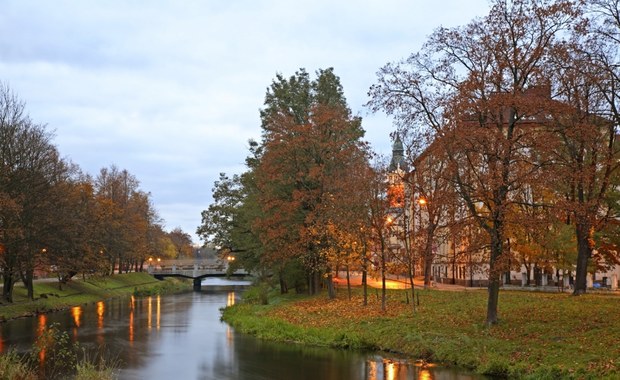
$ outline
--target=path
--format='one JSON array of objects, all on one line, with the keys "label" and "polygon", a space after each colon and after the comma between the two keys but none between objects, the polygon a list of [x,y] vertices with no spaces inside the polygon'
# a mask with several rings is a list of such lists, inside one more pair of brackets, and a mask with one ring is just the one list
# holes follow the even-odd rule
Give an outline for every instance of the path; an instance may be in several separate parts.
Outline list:
[{"label": "path", "polygon": [[[386,280],[386,289],[406,289],[410,288],[409,280],[407,278],[390,275]],[[431,287],[433,289],[453,291],[477,290],[482,288],[469,288],[459,285],[437,283],[433,283]],[[362,274],[353,271],[350,275],[350,280],[351,286],[362,286]],[[382,283],[381,278],[368,276],[367,285],[374,288],[382,288]],[[347,285],[346,272],[340,272],[339,277],[334,279],[334,281],[339,287]],[[424,284],[423,279],[417,277],[414,281],[414,286],[418,288],[423,288]]]}]

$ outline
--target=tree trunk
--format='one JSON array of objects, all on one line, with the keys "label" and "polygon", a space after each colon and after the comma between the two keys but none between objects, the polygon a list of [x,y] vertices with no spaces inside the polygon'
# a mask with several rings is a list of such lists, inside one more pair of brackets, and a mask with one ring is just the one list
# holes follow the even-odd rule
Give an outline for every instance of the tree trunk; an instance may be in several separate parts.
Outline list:
[{"label": "tree trunk", "polygon": [[453,244],[453,251],[452,270],[452,278],[451,282],[452,284],[456,284],[456,279],[455,275],[456,271],[456,246],[454,242]]},{"label": "tree trunk", "polygon": [[410,283],[411,291],[411,297],[413,308],[413,312],[415,315],[416,310],[415,295],[415,283],[414,285],[415,270],[414,263],[411,257],[409,257],[408,270],[408,275]]},{"label": "tree trunk", "polygon": [[525,265],[526,271],[526,285],[529,286],[531,285],[531,265],[527,265],[527,264]]},{"label": "tree trunk", "polygon": [[489,326],[498,323],[498,315],[499,289],[499,280],[496,278],[490,278],[488,288],[488,295],[487,312],[486,325]]},{"label": "tree trunk", "polygon": [[289,293],[288,292],[288,286],[286,281],[283,276],[283,274],[281,271],[278,276],[279,278],[280,293],[283,294]]},{"label": "tree trunk", "polygon": [[34,297],[33,278],[34,274],[32,269],[28,269],[23,273],[21,273],[22,281],[27,290],[27,298],[32,301],[34,301]]},{"label": "tree trunk", "polygon": [[431,272],[433,260],[432,243],[432,237],[433,233],[429,231],[427,235],[427,239],[424,250],[424,259],[425,263],[424,270],[424,289],[428,289],[431,284],[431,277],[432,273]]},{"label": "tree trunk", "polygon": [[310,295],[314,295],[318,293],[319,292],[320,284],[320,279],[319,272],[315,271],[312,271],[309,275],[309,293]]},{"label": "tree trunk", "polygon": [[367,265],[365,261],[362,272],[362,277],[363,295],[363,305],[366,306],[368,305],[368,298],[367,279]]},{"label": "tree trunk", "polygon": [[7,302],[12,303],[13,301],[13,296],[12,298],[13,291],[13,287],[15,282],[13,277],[13,273],[11,269],[4,268],[3,281],[3,299]]},{"label": "tree trunk", "polygon": [[333,275],[331,271],[329,271],[327,278],[327,283],[328,295],[329,299],[335,299],[336,297],[335,289],[334,284],[334,280]]},{"label": "tree trunk", "polygon": [[590,237],[590,226],[586,223],[577,222],[576,233],[578,248],[577,262],[573,295],[578,295],[585,294],[587,289],[587,270],[588,264],[592,251],[589,241]]},{"label": "tree trunk", "polygon": [[498,323],[498,307],[500,283],[500,274],[502,271],[499,261],[502,255],[503,251],[501,231],[501,223],[496,222],[496,226],[491,231],[491,252],[489,274],[488,295],[487,310],[486,325],[489,326]]},{"label": "tree trunk", "polygon": [[382,311],[386,311],[386,263],[385,250],[382,244],[381,251],[381,267],[382,287],[381,308]]},{"label": "tree trunk", "polygon": [[346,271],[347,288],[348,296],[348,300],[351,300],[352,296],[351,292],[350,275],[349,267],[347,264]]}]

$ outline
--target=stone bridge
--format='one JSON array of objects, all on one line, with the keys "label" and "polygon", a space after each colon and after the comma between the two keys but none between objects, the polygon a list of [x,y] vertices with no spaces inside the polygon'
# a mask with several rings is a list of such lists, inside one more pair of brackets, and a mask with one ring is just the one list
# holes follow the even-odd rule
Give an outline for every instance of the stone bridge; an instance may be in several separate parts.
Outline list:
[{"label": "stone bridge", "polygon": [[201,291],[201,283],[204,278],[211,277],[245,277],[251,275],[244,269],[240,269],[230,273],[227,272],[228,268],[228,264],[218,260],[167,260],[163,261],[158,261],[156,265],[149,263],[146,270],[157,279],[162,280],[166,277],[180,277],[193,279],[193,287],[195,291]]}]

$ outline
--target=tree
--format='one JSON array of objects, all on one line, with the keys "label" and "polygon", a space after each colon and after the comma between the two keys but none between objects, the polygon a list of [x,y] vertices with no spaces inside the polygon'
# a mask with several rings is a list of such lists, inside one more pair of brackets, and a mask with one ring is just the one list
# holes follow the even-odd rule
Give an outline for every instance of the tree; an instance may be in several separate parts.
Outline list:
[{"label": "tree", "polygon": [[46,231],[45,240],[45,253],[43,257],[43,263],[54,270],[58,277],[60,287],[76,274],[82,272],[84,276],[88,273],[97,272],[98,267],[102,264],[99,259],[99,247],[95,239],[97,231],[95,216],[95,203],[92,182],[90,178],[81,174],[75,166],[70,170],[71,176],[57,183],[48,194],[50,201],[50,209],[45,212],[46,218],[39,219],[40,226]]},{"label": "tree", "polygon": [[[272,268],[271,263],[264,260],[259,236],[254,224],[261,214],[260,206],[257,200],[258,192],[255,184],[254,171],[259,159],[261,150],[259,144],[254,141],[250,141],[250,155],[246,159],[247,171],[239,175],[228,176],[224,173],[220,173],[220,179],[215,182],[212,190],[214,202],[207,209],[202,212],[202,225],[197,229],[197,233],[207,244],[211,244],[227,254],[231,254],[236,258],[235,263],[249,271],[254,272],[262,279],[266,278]],[[286,286],[282,283],[282,291],[287,291]]]},{"label": "tree", "polygon": [[159,238],[153,231],[153,226],[158,224],[160,220],[150,201],[150,195],[140,190],[138,179],[126,170],[120,170],[113,165],[109,168],[102,168],[95,181],[96,213],[100,229],[99,240],[101,252],[107,256],[111,274],[117,267],[119,272],[131,270],[132,266],[139,269],[148,255],[153,253],[153,248]]},{"label": "tree", "polygon": [[419,220],[417,233],[421,244],[421,255],[424,265],[424,287],[429,288],[431,281],[431,271],[436,248],[444,237],[438,235],[450,224],[449,214],[450,206],[457,202],[457,196],[447,169],[449,160],[442,148],[435,149],[434,145],[430,145],[422,154],[413,160],[412,165],[415,169],[413,173],[409,178],[412,193],[411,197],[412,209],[418,214]]},{"label": "tree", "polygon": [[341,223],[338,219],[342,206],[343,193],[347,191],[339,181],[350,169],[352,158],[361,157],[363,131],[360,119],[352,116],[345,100],[339,78],[330,69],[317,71],[317,80],[311,81],[306,71],[302,69],[287,80],[279,74],[268,90],[265,99],[265,106],[261,113],[263,134],[261,144],[262,154],[254,172],[261,212],[257,225],[265,255],[273,262],[285,263],[291,260],[299,260],[306,270],[310,292],[315,293],[319,289],[321,275],[327,270],[329,283],[331,273],[324,253],[330,244],[326,233],[329,223]]},{"label": "tree", "polygon": [[0,259],[4,282],[3,297],[7,302],[12,302],[13,285],[20,276],[28,288],[28,297],[33,298],[32,280],[35,267],[40,260],[46,246],[46,238],[50,232],[42,221],[46,221],[55,216],[55,211],[53,205],[56,186],[63,181],[67,169],[65,163],[60,159],[57,149],[51,142],[52,135],[41,125],[35,124],[25,113],[25,106],[7,86],[0,86],[0,241],[4,251]]},{"label": "tree", "polygon": [[[374,163],[370,173],[368,184],[365,188],[367,192],[368,207],[365,230],[367,234],[370,247],[370,251],[374,254],[370,259],[374,266],[381,274],[382,288],[381,307],[382,311],[386,311],[387,307],[386,287],[387,267],[390,238],[396,228],[396,216],[391,213],[391,201],[388,195],[389,184],[386,180],[387,176],[387,166],[379,160]],[[366,265],[364,265],[364,280],[366,280]],[[366,282],[364,281],[364,294],[366,298]]]},{"label": "tree", "polygon": [[543,71],[547,54],[578,14],[572,1],[518,0],[507,1],[495,0],[487,17],[473,21],[464,27],[450,29],[440,28],[432,34],[420,53],[411,55],[406,61],[384,66],[378,74],[379,82],[371,88],[369,104],[374,111],[382,110],[395,116],[399,127],[420,137],[420,141],[437,140],[437,144],[445,150],[445,157],[450,158],[450,178],[472,217],[487,235],[490,248],[488,297],[486,323],[490,325],[498,322],[499,276],[506,266],[506,245],[507,213],[513,200],[512,194],[527,181],[538,177],[542,163],[531,156],[537,142],[541,141],[538,125],[545,121],[538,118],[541,99],[530,90],[545,84],[550,74]]},{"label": "tree", "polygon": [[192,241],[191,236],[187,233],[183,232],[180,227],[176,227],[176,228],[169,232],[168,235],[175,247],[176,253],[176,258],[191,257],[193,252],[192,245]]},{"label": "tree", "polygon": [[[589,3],[586,27],[575,31],[571,42],[559,47],[554,55],[555,59],[551,61],[554,87],[563,106],[554,113],[554,129],[560,143],[554,151],[558,168],[559,188],[566,200],[558,204],[570,215],[569,221],[575,224],[577,248],[577,256],[574,295],[586,293],[586,279],[590,260],[596,247],[595,232],[607,229],[606,225],[614,220],[607,199],[613,189],[611,181],[618,169],[619,148],[617,141],[617,127],[620,123],[619,98],[620,72],[618,68],[618,43],[620,39],[620,12],[617,1],[607,0],[596,0]],[[616,258],[608,256],[612,263]]]}]

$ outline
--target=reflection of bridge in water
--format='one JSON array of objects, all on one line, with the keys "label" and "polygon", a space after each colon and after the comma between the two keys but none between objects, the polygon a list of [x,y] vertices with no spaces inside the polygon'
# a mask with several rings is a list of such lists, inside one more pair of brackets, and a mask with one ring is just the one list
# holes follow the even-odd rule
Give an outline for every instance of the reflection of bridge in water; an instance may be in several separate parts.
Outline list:
[{"label": "reflection of bridge in water", "polygon": [[200,291],[202,280],[209,277],[245,277],[251,275],[244,269],[239,269],[232,272],[228,272],[228,263],[218,260],[196,260],[188,259],[186,260],[170,260],[158,261],[156,265],[150,263],[147,267],[148,273],[152,274],[157,280],[162,280],[166,277],[180,277],[193,279],[193,287],[195,291]]}]

